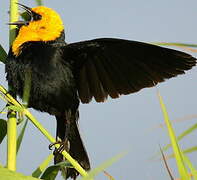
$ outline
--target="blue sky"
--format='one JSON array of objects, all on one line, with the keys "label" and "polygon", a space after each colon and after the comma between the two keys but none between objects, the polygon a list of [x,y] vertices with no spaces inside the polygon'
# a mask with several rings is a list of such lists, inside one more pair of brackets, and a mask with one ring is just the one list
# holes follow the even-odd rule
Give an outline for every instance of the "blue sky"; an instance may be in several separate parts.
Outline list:
[{"label": "blue sky", "polygon": [[[160,91],[168,110],[169,115],[172,120],[190,115],[197,114],[197,103],[196,99],[197,85],[197,68],[195,67],[184,75],[172,79],[158,85],[157,88],[147,88],[137,93],[125,96],[115,100],[109,99],[106,103],[100,104],[93,102],[87,105],[80,105],[80,129],[92,163],[92,167],[95,167],[109,158],[124,150],[128,150],[129,154],[107,170],[116,180],[141,179],[151,180],[162,179],[167,179],[168,175],[162,161],[149,161],[150,157],[159,151],[159,145],[163,146],[169,142],[165,128],[153,128],[164,122],[156,93],[157,89]],[[187,2],[183,0],[168,0],[164,1],[152,0],[147,1],[137,0],[104,0],[94,1],[90,0],[82,1],[68,1],[62,0],[54,1],[44,1],[45,5],[55,9],[61,16],[65,26],[66,40],[68,43],[101,37],[112,37],[121,38],[146,42],[168,42],[197,43],[196,33],[197,29],[196,16],[197,18],[197,0],[191,0]],[[47,147],[49,143],[35,127],[29,122],[25,137],[18,158],[18,171],[22,172],[29,175],[37,166],[50,152]],[[0,42],[8,51],[8,26],[5,24],[9,21],[7,13],[9,8],[8,1],[1,2],[0,21]],[[56,126],[54,117],[32,110],[31,111],[49,131],[55,136],[55,130]],[[196,118],[179,123],[173,124],[178,135],[193,124],[194,125]],[[196,139],[196,134],[194,133],[181,142],[181,147],[186,148],[196,145],[193,139]],[[0,83],[7,87],[4,71],[4,65],[0,64]],[[174,160],[170,160],[169,163],[174,175],[177,176],[176,166]],[[35,6],[34,1],[21,1],[20,2],[31,7]],[[194,153],[189,155],[193,163],[197,165],[196,154]],[[5,143],[4,147],[0,148],[0,157],[5,157]],[[0,100],[0,108],[5,107],[4,103]],[[108,179],[101,174],[98,179]],[[195,57],[197,54],[193,53]]]}]

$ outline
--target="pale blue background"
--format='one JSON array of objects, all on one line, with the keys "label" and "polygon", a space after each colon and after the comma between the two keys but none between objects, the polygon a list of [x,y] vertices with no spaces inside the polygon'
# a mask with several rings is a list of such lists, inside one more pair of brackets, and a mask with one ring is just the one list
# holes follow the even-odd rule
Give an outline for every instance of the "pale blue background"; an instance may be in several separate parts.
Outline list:
[{"label": "pale blue background", "polygon": [[[159,150],[159,144],[162,146],[169,142],[166,129],[164,128],[153,128],[164,122],[156,93],[156,88],[145,89],[135,94],[123,96],[119,99],[113,100],[109,99],[105,104],[98,104],[94,102],[88,105],[80,105],[80,129],[92,163],[92,167],[95,167],[109,158],[125,150],[129,150],[129,154],[106,170],[117,180],[145,179],[148,180],[164,180],[169,179],[168,175],[162,161],[151,161],[148,159]],[[64,21],[66,34],[66,41],[71,42],[102,37],[115,37],[148,42],[160,41],[167,42],[197,43],[197,13],[196,9],[197,5],[197,0],[192,0],[188,1],[182,0],[151,0],[147,1],[137,0],[101,0],[97,1],[89,0],[83,1],[49,0],[44,2],[46,6],[53,8],[58,11]],[[185,75],[170,80],[157,86],[163,97],[168,110],[169,115],[172,120],[197,113],[197,100],[196,96],[197,88],[197,68],[194,68]],[[48,145],[49,143],[37,129],[29,123],[18,159],[18,171],[22,172],[29,175],[45,157],[49,154]],[[7,12],[9,7],[8,1],[3,0],[0,4],[0,42],[8,51],[8,26],[5,24],[9,21]],[[55,130],[56,126],[54,117],[31,110],[44,126],[55,136]],[[179,123],[173,124],[178,134],[190,126],[195,123],[196,118]],[[186,148],[196,145],[196,132],[181,141],[181,147]],[[4,71],[4,65],[0,63],[0,71],[1,75],[0,84],[6,85]],[[169,164],[175,176],[178,177],[174,160],[170,160]],[[5,163],[5,147],[1,146],[0,153],[0,157]],[[20,2],[31,7],[35,6],[34,1],[21,1]],[[197,164],[196,153],[189,155],[194,164]],[[108,179],[101,174],[98,179]],[[1,108],[5,106],[4,102],[0,101]],[[197,54],[193,53],[195,57]]]}]

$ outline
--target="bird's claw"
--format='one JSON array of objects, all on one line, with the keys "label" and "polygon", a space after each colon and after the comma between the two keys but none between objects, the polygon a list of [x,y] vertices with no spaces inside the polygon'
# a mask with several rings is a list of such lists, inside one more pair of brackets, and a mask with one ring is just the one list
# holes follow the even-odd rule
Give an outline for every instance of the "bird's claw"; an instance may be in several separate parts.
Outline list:
[{"label": "bird's claw", "polygon": [[60,144],[61,142],[62,141],[57,141],[48,145],[50,146],[48,147],[50,151],[51,150],[53,149],[53,148],[56,144]]},{"label": "bird's claw", "polygon": [[56,154],[62,153],[64,150],[69,151],[70,147],[70,144],[68,140],[64,140],[66,141],[58,141],[49,145],[49,149],[52,150],[53,146],[56,146],[54,145],[58,144],[61,146],[59,148],[55,148],[54,153],[53,151],[54,156]]}]

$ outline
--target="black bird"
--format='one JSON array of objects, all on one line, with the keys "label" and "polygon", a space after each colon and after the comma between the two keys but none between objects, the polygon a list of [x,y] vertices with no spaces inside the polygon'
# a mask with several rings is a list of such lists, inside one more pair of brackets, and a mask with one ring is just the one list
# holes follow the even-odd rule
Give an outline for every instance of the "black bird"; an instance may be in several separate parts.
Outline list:
[{"label": "black bird", "polygon": [[[93,98],[98,102],[104,102],[108,97],[117,98],[121,95],[133,93],[147,87],[153,87],[158,83],[170,78],[175,77],[180,74],[184,74],[186,70],[189,70],[196,65],[196,59],[190,55],[183,52],[157,46],[141,42],[120,39],[106,38],[97,39],[68,44],[64,41],[64,28],[63,23],[59,15],[52,9],[42,6],[31,8],[19,4],[29,14],[29,20],[15,22],[9,24],[18,26],[18,34],[10,50],[6,63],[6,67],[7,79],[14,92],[21,97],[23,97],[26,76],[30,74],[31,78],[30,95],[28,105],[37,110],[48,113],[55,116],[57,121],[57,141],[61,141],[62,149],[66,149],[81,165],[84,169],[89,170],[90,166],[89,160],[78,130],[78,123],[79,113],[78,109],[80,101],[83,103],[89,103]],[[77,171],[71,168],[67,170],[67,178],[71,177],[75,180],[78,175]],[[60,161],[64,158],[56,152],[55,163]]]}]

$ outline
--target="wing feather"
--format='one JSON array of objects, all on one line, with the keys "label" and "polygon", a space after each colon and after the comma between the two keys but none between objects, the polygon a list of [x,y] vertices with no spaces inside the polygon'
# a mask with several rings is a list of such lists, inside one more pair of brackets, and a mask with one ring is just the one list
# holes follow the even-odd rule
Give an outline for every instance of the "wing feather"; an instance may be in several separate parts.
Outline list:
[{"label": "wing feather", "polygon": [[104,102],[105,98],[106,100],[107,95],[103,88],[103,87],[98,76],[96,68],[93,62],[91,60],[87,62],[86,69],[88,68],[87,73],[88,71],[88,80],[91,93],[92,96],[94,96],[96,101],[99,102]]},{"label": "wing feather", "polygon": [[[97,72],[98,74],[103,87],[106,93],[109,94],[110,97],[114,98],[118,98],[119,96],[116,90],[112,81],[108,72],[105,67],[105,63],[103,63],[103,62],[105,58],[102,55],[101,58],[99,58],[96,56],[94,60],[95,60],[96,68],[97,68]],[[107,99],[107,96],[106,97]]]},{"label": "wing feather", "polygon": [[86,68],[87,67],[83,66],[80,71],[78,77],[78,90],[79,96],[81,100],[83,103],[87,103],[91,101],[92,97],[92,95],[90,91],[89,82],[88,84],[87,77]]},{"label": "wing feather", "polygon": [[92,100],[93,96],[97,102],[103,102],[107,99],[108,95],[113,98],[117,98],[122,94],[128,94],[136,92],[146,87],[151,87],[170,78],[175,77],[180,74],[184,74],[186,70],[190,69],[196,65],[196,59],[190,55],[183,52],[135,41],[131,41],[119,39],[104,38],[102,39],[97,39],[70,44],[63,47],[63,55],[65,60],[71,64],[72,64],[74,76],[76,80],[76,85],[78,89],[79,97],[82,103],[88,103]]}]

